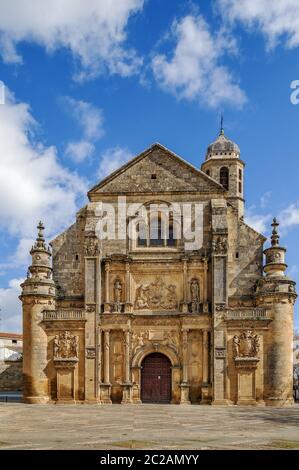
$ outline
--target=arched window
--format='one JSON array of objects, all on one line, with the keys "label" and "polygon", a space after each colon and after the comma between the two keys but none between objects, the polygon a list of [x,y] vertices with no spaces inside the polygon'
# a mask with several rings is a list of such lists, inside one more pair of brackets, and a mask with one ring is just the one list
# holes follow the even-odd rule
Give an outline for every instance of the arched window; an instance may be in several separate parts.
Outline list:
[{"label": "arched window", "polygon": [[152,214],[148,217],[148,225],[143,221],[139,221],[136,225],[136,232],[137,238],[136,237],[137,247],[176,247],[179,234],[179,230],[171,212],[168,217],[163,217],[162,213],[156,213]]},{"label": "arched window", "polygon": [[220,183],[224,188],[228,190],[229,188],[229,169],[226,167],[222,167],[220,170]]}]

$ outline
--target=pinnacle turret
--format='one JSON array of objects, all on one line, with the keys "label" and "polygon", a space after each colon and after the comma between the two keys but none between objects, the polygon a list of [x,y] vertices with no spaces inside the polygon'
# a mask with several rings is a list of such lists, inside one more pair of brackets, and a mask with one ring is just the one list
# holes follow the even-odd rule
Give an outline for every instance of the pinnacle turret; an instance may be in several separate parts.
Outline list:
[{"label": "pinnacle turret", "polygon": [[279,223],[275,217],[274,217],[271,225],[272,227],[271,243],[271,247],[267,248],[264,252],[266,259],[266,263],[264,267],[264,270],[267,276],[284,276],[284,273],[287,267],[285,263],[285,257],[286,249],[280,246],[280,237],[278,231]]}]

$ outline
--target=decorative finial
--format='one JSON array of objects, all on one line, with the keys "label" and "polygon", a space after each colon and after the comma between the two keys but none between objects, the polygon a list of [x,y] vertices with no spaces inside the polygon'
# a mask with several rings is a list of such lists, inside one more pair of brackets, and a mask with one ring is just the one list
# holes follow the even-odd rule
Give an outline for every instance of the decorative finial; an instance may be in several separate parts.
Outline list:
[{"label": "decorative finial", "polygon": [[271,239],[271,243],[272,247],[275,246],[279,246],[279,237],[280,239],[277,228],[279,227],[279,224],[276,218],[274,216],[271,226],[273,227]]},{"label": "decorative finial", "polygon": [[42,222],[40,221],[37,227],[38,231],[38,235],[36,239],[33,249],[42,249],[46,250],[46,246],[45,241],[44,234],[43,232],[45,227],[44,226]]},{"label": "decorative finial", "polygon": [[220,131],[219,135],[224,135],[223,120],[223,114],[221,114],[221,120]]},{"label": "decorative finial", "polygon": [[38,231],[38,239],[44,241],[44,234],[43,232],[45,227],[44,226],[42,222],[40,221],[37,227]]}]

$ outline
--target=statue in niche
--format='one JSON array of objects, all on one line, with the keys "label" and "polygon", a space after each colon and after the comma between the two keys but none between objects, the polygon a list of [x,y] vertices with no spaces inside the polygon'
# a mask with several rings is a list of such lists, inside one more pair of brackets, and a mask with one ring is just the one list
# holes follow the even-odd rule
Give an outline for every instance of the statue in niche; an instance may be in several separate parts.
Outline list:
[{"label": "statue in niche", "polygon": [[192,313],[195,313],[199,311],[200,293],[199,287],[199,283],[197,279],[195,278],[194,277],[191,281],[190,285],[191,305],[191,309]]},{"label": "statue in niche", "polygon": [[63,359],[78,358],[78,346],[79,340],[78,336],[72,335],[69,331],[65,331],[59,335],[56,335],[54,339],[54,344],[53,349],[54,359]]},{"label": "statue in niche", "polygon": [[233,355],[234,357],[238,357],[240,356],[239,347],[240,341],[238,336],[236,334],[233,338]]},{"label": "statue in niche", "polygon": [[120,280],[118,279],[116,279],[114,285],[114,300],[115,304],[114,305],[114,309],[116,312],[120,312],[121,310],[122,291],[122,284]]},{"label": "statue in niche", "polygon": [[54,340],[53,348],[54,358],[57,358],[58,357],[59,347],[59,336],[57,335],[55,335]]},{"label": "statue in niche", "polygon": [[245,330],[240,336],[235,335],[233,339],[233,354],[234,358],[247,357],[257,357],[260,349],[260,343],[259,336],[255,334],[252,330]]}]

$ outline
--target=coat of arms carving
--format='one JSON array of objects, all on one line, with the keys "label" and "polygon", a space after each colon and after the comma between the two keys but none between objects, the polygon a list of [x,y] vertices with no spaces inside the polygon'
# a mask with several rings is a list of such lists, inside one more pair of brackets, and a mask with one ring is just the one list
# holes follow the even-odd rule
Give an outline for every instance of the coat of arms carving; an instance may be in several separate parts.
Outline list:
[{"label": "coat of arms carving", "polygon": [[233,352],[234,358],[244,358],[257,357],[259,352],[260,347],[259,336],[251,330],[244,330],[240,336],[235,335],[233,338]]},{"label": "coat of arms carving", "polygon": [[71,359],[78,358],[78,346],[79,340],[78,336],[73,335],[68,331],[66,331],[56,336],[55,335],[53,349],[54,360],[65,359]]}]

